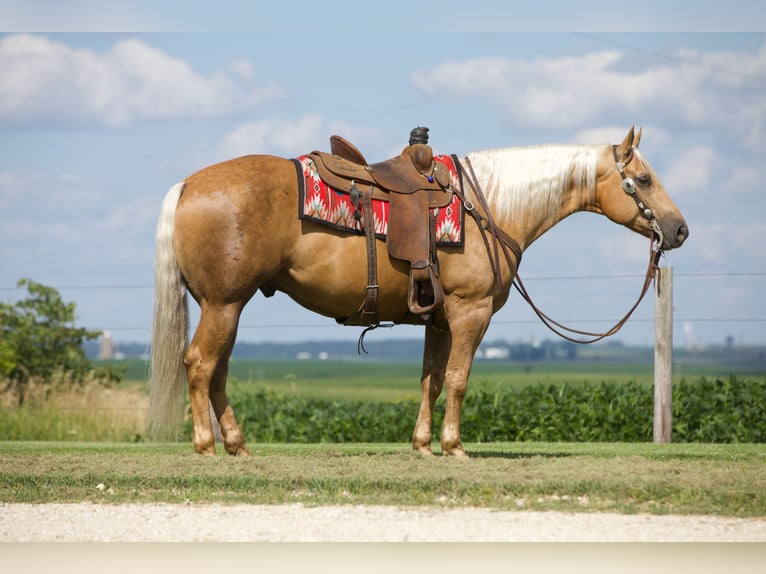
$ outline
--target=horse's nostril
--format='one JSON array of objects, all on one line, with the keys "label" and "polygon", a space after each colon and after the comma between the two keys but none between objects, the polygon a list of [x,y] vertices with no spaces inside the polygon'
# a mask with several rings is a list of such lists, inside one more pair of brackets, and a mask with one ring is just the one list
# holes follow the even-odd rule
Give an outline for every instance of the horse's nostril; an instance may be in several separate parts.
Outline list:
[{"label": "horse's nostril", "polygon": [[676,237],[679,243],[679,245],[685,241],[688,237],[689,233],[688,228],[684,225],[680,225],[677,231]]}]

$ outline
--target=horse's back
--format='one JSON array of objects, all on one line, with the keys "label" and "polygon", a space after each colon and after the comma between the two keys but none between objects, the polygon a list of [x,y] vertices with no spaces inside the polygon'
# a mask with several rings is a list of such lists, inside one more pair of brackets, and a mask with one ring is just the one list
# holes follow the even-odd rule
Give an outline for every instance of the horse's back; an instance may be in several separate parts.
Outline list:
[{"label": "horse's back", "polygon": [[247,190],[254,191],[272,189],[276,186],[296,184],[296,172],[294,164],[291,160],[271,155],[247,155],[217,163],[206,167],[185,178],[184,196],[206,195],[224,193],[231,199],[235,199],[232,194],[240,190]]}]

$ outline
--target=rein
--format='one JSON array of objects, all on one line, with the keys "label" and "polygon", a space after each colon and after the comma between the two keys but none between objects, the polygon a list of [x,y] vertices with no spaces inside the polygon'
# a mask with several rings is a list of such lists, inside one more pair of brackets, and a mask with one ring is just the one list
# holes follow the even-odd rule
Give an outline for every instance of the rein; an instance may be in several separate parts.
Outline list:
[{"label": "rein", "polygon": [[[659,236],[655,245],[655,237],[650,237],[650,255],[642,289],[636,302],[616,324],[605,332],[599,333],[575,329],[564,325],[552,319],[538,308],[532,300],[518,274],[518,266],[521,260],[521,250],[519,245],[512,237],[497,226],[493,218],[468,156],[464,158],[470,174],[466,179],[485,216],[476,213],[474,204],[465,198],[461,191],[458,196],[469,214],[476,220],[486,247],[490,256],[490,261],[496,280],[496,289],[499,294],[502,288],[502,282],[499,264],[499,245],[510,268],[513,278],[512,284],[541,320],[550,330],[566,340],[580,344],[591,344],[617,333],[629,319],[646,294],[653,280],[660,275],[659,263],[662,253],[663,236],[652,211],[638,198],[633,180],[625,176],[623,169],[632,160],[633,153],[625,164],[617,160],[616,146],[612,146],[617,168],[623,180],[623,190],[634,198],[641,214],[652,223],[653,230]],[[567,333],[589,337],[588,339],[575,338]],[[515,255],[516,263],[511,259],[510,250]]]}]

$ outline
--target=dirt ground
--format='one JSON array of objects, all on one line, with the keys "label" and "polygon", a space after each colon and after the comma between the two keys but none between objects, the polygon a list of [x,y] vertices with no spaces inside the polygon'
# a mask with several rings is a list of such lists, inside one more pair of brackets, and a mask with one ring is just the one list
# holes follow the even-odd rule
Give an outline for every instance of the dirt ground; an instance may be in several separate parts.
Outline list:
[{"label": "dirt ground", "polygon": [[521,542],[627,542],[644,541],[667,542],[766,542],[766,518],[735,518],[704,516],[674,516],[516,511],[499,511],[477,508],[454,509],[404,508],[378,506],[230,505],[121,504],[0,504],[0,542],[232,542],[236,541],[259,542],[396,542],[413,541],[450,542],[454,541]]}]

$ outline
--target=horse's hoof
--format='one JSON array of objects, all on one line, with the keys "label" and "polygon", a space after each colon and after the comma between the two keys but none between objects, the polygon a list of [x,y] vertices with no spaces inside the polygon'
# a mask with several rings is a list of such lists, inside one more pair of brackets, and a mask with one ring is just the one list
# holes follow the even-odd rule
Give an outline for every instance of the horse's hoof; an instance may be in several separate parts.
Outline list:
[{"label": "horse's hoof", "polygon": [[226,453],[233,456],[245,456],[247,457],[252,456],[250,452],[246,446],[242,443],[236,443],[232,444],[225,445]]},{"label": "horse's hoof", "polygon": [[424,457],[430,458],[434,456],[430,445],[420,446],[413,446],[413,451],[418,454]]},{"label": "horse's hoof", "polygon": [[467,460],[471,458],[465,451],[462,446],[457,447],[449,448],[443,448],[442,451],[443,456],[448,456],[460,459]]}]

